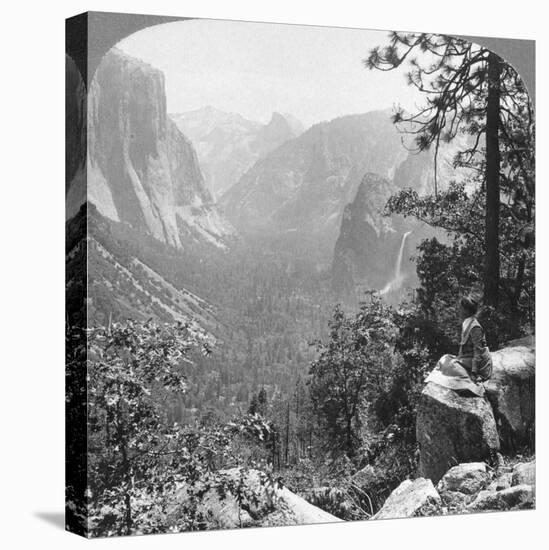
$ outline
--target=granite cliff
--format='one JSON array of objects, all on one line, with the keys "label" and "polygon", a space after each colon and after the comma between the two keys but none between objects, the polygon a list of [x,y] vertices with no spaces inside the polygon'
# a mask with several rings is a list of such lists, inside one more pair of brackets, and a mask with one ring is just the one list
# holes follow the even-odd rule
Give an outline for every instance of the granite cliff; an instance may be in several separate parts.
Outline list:
[{"label": "granite cliff", "polygon": [[[234,231],[230,225],[219,213],[205,184],[193,146],[167,115],[164,76],[162,72],[114,48],[104,57],[91,84],[88,96],[88,146],[87,199],[95,205],[101,214],[112,220],[129,224],[134,228],[176,248],[185,247],[187,242],[201,242],[224,248]],[[74,215],[80,206],[83,194],[74,192],[68,201],[68,215]]]}]

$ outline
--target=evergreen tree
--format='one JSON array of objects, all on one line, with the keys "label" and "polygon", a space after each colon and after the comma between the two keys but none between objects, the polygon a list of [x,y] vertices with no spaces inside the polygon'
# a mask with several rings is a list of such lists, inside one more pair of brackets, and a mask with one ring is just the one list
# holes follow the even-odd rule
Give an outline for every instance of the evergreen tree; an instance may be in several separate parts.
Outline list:
[{"label": "evergreen tree", "polygon": [[[455,158],[455,166],[471,166],[481,171],[485,193],[484,256],[484,298],[487,305],[497,307],[499,301],[500,281],[500,191],[502,177],[512,178],[522,172],[521,177],[531,177],[532,149],[524,144],[533,141],[533,126],[531,108],[527,92],[520,78],[513,67],[489,50],[468,41],[448,36],[393,32],[386,47],[373,49],[365,61],[367,68],[391,71],[409,61],[408,82],[426,96],[426,104],[415,113],[407,115],[401,107],[397,109],[393,119],[404,132],[414,135],[417,151],[423,151],[435,144],[435,196],[437,195],[436,178],[436,159],[440,144],[454,139],[458,133],[466,133],[472,136],[472,143]],[[416,51],[422,54],[422,62],[413,56]],[[510,131],[518,125],[520,131]],[[528,186],[533,190],[533,180]]]},{"label": "evergreen tree", "polygon": [[336,306],[329,324],[331,337],[327,343],[318,342],[319,357],[310,367],[310,392],[313,405],[321,425],[321,429],[326,446],[334,453],[342,452],[352,459],[362,442],[360,435],[364,421],[367,417],[368,405],[372,403],[386,382],[384,372],[392,358],[392,351],[397,329],[392,320],[389,307],[385,305],[377,295],[371,293],[370,301],[362,303],[359,312],[353,317],[347,316],[340,306]]}]

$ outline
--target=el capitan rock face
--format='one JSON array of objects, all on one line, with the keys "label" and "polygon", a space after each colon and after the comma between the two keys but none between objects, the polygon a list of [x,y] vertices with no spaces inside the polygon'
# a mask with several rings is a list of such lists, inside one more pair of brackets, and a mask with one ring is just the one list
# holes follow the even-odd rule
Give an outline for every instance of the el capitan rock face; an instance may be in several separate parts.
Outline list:
[{"label": "el capitan rock face", "polygon": [[195,241],[224,247],[233,230],[218,212],[205,185],[195,150],[190,142],[167,116],[164,77],[162,72],[113,48],[103,59],[90,88],[88,103],[88,200],[96,206],[101,214],[113,220],[128,223],[134,228],[176,248],[184,247],[186,242]]},{"label": "el capitan rock face", "polygon": [[175,122],[178,127],[194,144],[208,188],[215,197],[219,197],[237,182],[244,173],[259,159],[275,149],[287,140],[294,138],[303,132],[303,128],[300,122],[290,115],[273,113],[269,124],[264,124],[249,120],[236,113],[229,113],[210,106],[184,113],[170,114],[170,118]]}]

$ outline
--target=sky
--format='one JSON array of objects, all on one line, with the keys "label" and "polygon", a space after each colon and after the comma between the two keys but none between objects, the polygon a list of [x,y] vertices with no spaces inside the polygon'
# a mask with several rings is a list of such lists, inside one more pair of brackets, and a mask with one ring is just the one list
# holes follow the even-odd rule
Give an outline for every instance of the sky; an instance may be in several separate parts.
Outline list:
[{"label": "sky", "polygon": [[119,43],[117,47],[163,71],[166,78],[168,113],[179,113],[210,106],[229,112],[236,112],[249,119],[267,122],[273,112],[291,113],[307,126],[341,116],[394,107],[397,103],[410,110],[422,102],[417,92],[406,84],[404,70],[385,72],[366,69],[361,62],[373,47],[387,44],[387,31],[212,20],[189,20],[153,26],[133,34]]}]

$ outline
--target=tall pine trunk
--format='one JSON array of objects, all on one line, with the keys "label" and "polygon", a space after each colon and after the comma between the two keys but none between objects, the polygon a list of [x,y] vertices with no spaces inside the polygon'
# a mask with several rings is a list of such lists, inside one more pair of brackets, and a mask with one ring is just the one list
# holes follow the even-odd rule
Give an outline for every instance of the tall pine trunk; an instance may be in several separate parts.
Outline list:
[{"label": "tall pine trunk", "polygon": [[289,445],[290,423],[290,401],[288,401],[287,409],[286,430],[285,452],[285,466],[289,466]]},{"label": "tall pine trunk", "polygon": [[486,123],[486,205],[485,250],[484,291],[484,300],[487,305],[497,307],[499,299],[500,260],[499,255],[499,221],[500,199],[500,162],[499,139],[500,89],[501,61],[498,56],[490,52],[488,56],[488,89]]}]

